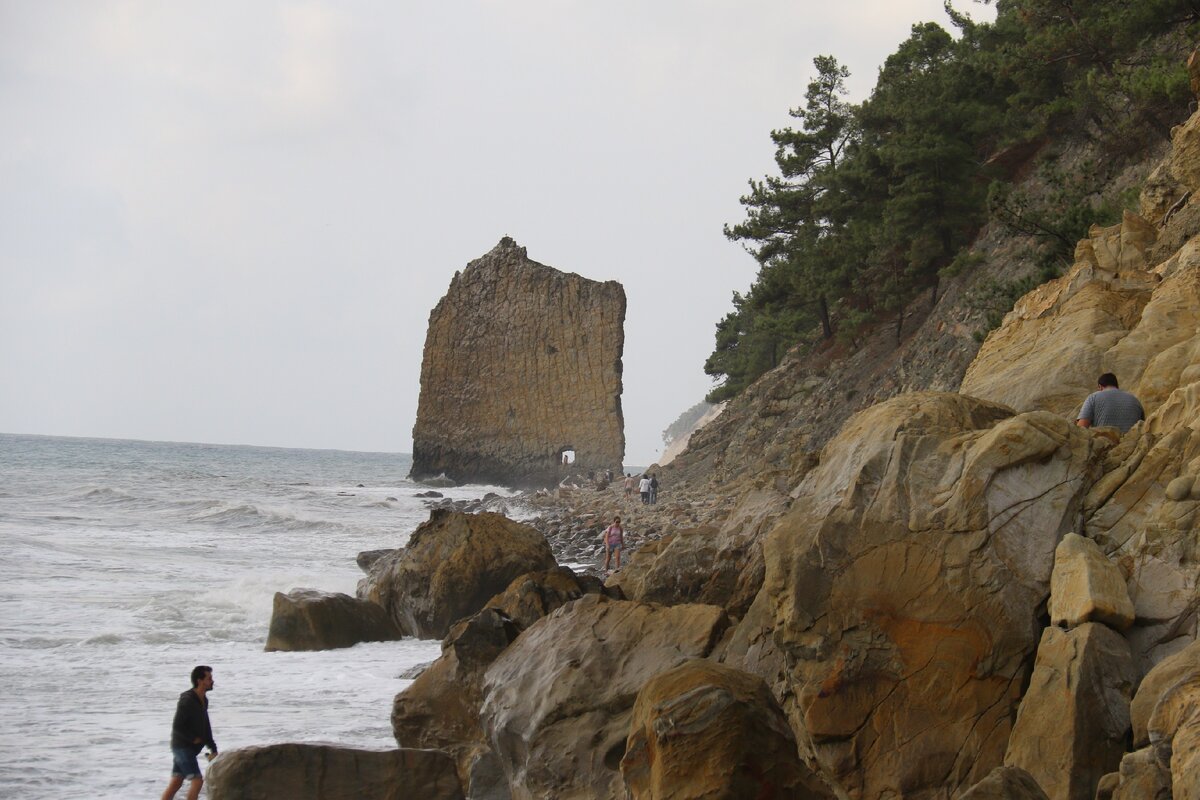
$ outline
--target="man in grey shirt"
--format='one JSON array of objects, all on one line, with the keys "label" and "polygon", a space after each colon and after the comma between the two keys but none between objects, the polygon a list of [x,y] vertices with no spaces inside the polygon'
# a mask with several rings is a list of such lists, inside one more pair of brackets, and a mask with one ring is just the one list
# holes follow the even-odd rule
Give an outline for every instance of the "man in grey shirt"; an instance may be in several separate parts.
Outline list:
[{"label": "man in grey shirt", "polygon": [[1119,389],[1117,379],[1113,373],[1105,373],[1098,378],[1098,390],[1087,397],[1078,415],[1077,425],[1081,427],[1106,426],[1116,427],[1124,434],[1137,422],[1145,419],[1144,409],[1139,401],[1133,394]]}]

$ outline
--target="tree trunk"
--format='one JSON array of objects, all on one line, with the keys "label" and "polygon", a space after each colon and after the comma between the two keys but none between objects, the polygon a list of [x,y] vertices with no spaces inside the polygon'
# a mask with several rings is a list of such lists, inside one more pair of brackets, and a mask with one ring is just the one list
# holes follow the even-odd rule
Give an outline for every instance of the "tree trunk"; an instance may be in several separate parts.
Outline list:
[{"label": "tree trunk", "polygon": [[831,323],[827,300],[823,293],[819,298],[819,312],[822,328],[822,333],[824,340],[828,341],[833,337],[834,331]]}]

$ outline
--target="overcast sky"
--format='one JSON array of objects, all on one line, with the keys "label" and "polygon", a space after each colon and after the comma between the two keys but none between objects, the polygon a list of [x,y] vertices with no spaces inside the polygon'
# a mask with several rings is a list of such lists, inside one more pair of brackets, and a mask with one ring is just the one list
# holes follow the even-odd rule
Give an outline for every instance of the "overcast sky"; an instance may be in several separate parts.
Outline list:
[{"label": "overcast sky", "polygon": [[[772,171],[771,129],[789,125],[788,109],[801,104],[816,54],[833,54],[851,68],[852,100],[866,96],[881,62],[920,20],[946,22],[941,0],[477,0],[431,2],[72,2],[0,0],[0,432],[409,452],[419,393],[419,372],[428,315],[456,272],[509,234],[541,263],[598,280],[618,279],[628,297],[623,382],[628,464],[648,464],[661,452],[661,431],[713,385],[703,371],[716,323],[756,275],[754,259],[722,236],[722,224],[739,220],[746,180]],[[962,0],[957,5],[980,18],[992,9]]]}]

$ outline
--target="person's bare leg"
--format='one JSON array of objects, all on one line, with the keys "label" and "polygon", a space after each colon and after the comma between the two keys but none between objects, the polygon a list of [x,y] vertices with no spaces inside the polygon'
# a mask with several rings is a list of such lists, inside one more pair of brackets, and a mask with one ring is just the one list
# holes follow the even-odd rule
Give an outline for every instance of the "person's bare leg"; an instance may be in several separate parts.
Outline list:
[{"label": "person's bare leg", "polygon": [[604,571],[608,572],[612,552],[606,545],[606,556],[604,566]]},{"label": "person's bare leg", "polygon": [[617,549],[616,552],[615,565],[615,569],[619,571],[621,564],[621,557],[622,549]]},{"label": "person's bare leg", "polygon": [[203,778],[198,776],[191,781],[187,797],[187,800],[198,800],[198,799],[203,782]]},{"label": "person's bare leg", "polygon": [[163,794],[161,800],[172,800],[184,781],[183,777],[178,775],[172,775],[167,788]]}]

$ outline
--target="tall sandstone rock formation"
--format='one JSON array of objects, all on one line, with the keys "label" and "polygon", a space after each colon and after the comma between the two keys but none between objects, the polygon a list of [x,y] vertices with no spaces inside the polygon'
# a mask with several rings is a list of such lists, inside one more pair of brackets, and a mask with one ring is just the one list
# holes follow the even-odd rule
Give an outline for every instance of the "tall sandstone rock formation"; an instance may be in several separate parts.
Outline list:
[{"label": "tall sandstone rock formation", "polygon": [[[431,313],[421,372],[421,390],[414,439],[412,477],[418,480],[443,474],[459,482],[492,482],[517,487],[556,484],[567,469],[575,473],[609,468],[619,471],[624,455],[623,415],[621,410],[623,331],[626,303],[623,287],[615,281],[597,282],[534,262],[511,238],[504,237],[495,248],[454,276],[447,293]],[[564,451],[574,451],[574,460],[568,468],[562,464]]]}]

